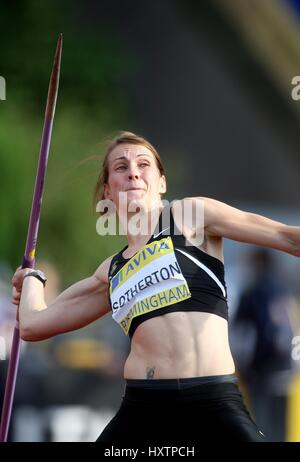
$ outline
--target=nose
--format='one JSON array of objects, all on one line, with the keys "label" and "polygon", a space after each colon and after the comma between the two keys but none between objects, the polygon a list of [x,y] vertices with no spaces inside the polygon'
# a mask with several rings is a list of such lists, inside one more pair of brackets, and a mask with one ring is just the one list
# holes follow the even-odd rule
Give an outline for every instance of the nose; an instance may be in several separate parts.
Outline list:
[{"label": "nose", "polygon": [[128,173],[128,177],[130,181],[131,180],[138,179],[139,178],[139,174],[138,170],[136,166],[130,166]]}]

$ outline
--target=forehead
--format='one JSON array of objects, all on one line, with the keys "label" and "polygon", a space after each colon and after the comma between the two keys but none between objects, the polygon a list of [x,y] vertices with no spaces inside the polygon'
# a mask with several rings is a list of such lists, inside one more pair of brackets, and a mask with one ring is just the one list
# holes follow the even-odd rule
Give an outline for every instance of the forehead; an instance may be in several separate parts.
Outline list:
[{"label": "forehead", "polygon": [[139,145],[124,143],[118,145],[110,152],[109,157],[109,162],[111,163],[119,159],[128,159],[128,160],[136,158],[140,156],[146,156],[151,158],[155,158],[152,152],[146,147],[142,145]]}]

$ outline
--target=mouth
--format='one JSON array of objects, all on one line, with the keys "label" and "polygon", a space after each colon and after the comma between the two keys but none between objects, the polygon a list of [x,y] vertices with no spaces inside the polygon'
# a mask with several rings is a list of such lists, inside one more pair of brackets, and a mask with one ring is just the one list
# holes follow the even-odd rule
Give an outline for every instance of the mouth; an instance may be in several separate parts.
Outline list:
[{"label": "mouth", "polygon": [[144,189],[142,188],[130,188],[126,190],[126,192],[131,191],[144,191]]}]

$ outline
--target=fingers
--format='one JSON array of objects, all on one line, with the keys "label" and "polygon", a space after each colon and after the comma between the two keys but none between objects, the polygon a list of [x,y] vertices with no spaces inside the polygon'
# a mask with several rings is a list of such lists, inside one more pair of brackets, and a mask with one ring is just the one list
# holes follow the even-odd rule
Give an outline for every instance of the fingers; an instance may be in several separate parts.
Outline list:
[{"label": "fingers", "polygon": [[18,305],[20,304],[21,292],[17,291],[15,287],[13,287],[12,292],[12,302],[14,305]]},{"label": "fingers", "polygon": [[15,305],[19,305],[20,301],[21,294],[24,276],[29,272],[33,270],[29,268],[24,268],[23,270],[21,266],[19,266],[15,272],[13,276],[11,281],[13,286],[12,291],[12,303]]},{"label": "fingers", "polygon": [[24,275],[22,274],[22,270],[17,270],[14,275],[11,282],[12,282],[12,285],[19,291],[20,291],[22,287],[23,279]]},{"label": "fingers", "polygon": [[29,272],[34,271],[30,268],[26,268],[18,267],[13,276],[12,280],[12,284],[16,286],[18,289],[18,285],[21,285],[22,288],[22,284],[24,276]]}]

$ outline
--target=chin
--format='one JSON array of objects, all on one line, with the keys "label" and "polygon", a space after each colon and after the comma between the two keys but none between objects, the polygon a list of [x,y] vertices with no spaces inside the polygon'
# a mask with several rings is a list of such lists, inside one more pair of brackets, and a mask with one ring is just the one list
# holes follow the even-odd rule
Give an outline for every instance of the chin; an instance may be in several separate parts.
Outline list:
[{"label": "chin", "polygon": [[139,211],[138,208],[140,209],[144,209],[144,211],[147,207],[147,204],[145,200],[142,198],[128,198],[128,211],[131,212]]}]

